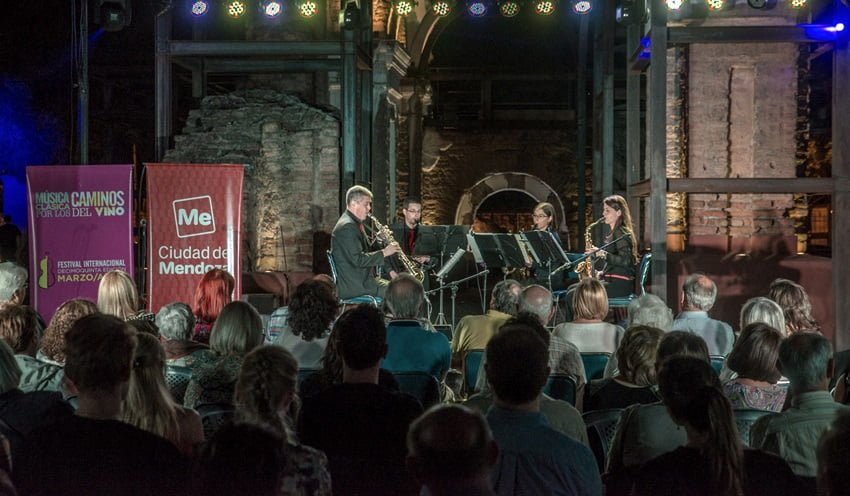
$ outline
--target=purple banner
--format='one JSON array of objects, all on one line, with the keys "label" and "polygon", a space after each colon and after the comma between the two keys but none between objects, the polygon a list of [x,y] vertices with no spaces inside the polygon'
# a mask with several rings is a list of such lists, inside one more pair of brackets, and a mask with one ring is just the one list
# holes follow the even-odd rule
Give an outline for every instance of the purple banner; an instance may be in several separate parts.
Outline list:
[{"label": "purple banner", "polygon": [[65,165],[61,166],[27,166],[27,182],[29,217],[30,302],[48,322],[58,306],[68,299],[84,298],[96,301],[99,282],[105,273],[117,269],[133,274],[132,211],[132,165]]}]

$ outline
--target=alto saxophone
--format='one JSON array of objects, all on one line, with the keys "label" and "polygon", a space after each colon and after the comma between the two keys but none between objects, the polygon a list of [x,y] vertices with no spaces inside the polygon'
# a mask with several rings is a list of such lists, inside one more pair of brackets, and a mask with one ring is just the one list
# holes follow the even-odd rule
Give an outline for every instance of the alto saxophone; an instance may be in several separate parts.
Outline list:
[{"label": "alto saxophone", "polygon": [[[396,254],[405,269],[405,270],[421,283],[424,279],[425,273],[420,264],[416,261],[410,258],[401,250]],[[390,229],[376,220],[373,216],[369,215],[369,217],[378,231],[378,236],[385,240],[389,244],[396,242]]]},{"label": "alto saxophone", "polygon": [[[581,262],[576,266],[575,270],[582,279],[594,277],[594,265],[595,259],[591,256],[590,256]],[[594,248],[592,237],[592,230],[595,226],[604,221],[604,217],[601,217],[586,227],[585,234],[585,249],[590,250]]]}]

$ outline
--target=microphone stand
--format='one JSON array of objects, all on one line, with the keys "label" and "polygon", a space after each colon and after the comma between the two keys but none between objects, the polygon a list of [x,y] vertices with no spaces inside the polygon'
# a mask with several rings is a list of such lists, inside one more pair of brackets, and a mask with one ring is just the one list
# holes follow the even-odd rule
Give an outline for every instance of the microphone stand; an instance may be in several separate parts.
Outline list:
[{"label": "microphone stand", "polygon": [[[485,269],[485,270],[461,279],[453,281],[447,284],[426,292],[426,295],[436,292],[442,292],[442,290],[447,288],[451,289],[452,313],[452,321],[451,328],[454,329],[456,318],[456,297],[459,284],[467,281],[473,279],[489,274],[489,269]],[[440,315],[442,315],[442,297],[441,300],[441,310]],[[448,325],[446,322],[442,325]],[[433,324],[436,326],[439,324]],[[440,281],[442,284],[442,279]]]}]

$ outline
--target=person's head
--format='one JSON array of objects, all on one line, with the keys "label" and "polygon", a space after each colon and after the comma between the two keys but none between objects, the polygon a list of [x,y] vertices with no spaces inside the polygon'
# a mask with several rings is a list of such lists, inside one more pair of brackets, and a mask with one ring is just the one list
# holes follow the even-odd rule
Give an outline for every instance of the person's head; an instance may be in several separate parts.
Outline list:
[{"label": "person's head", "polygon": [[407,436],[407,467],[417,481],[428,487],[432,494],[439,495],[447,490],[472,487],[479,484],[489,486],[489,475],[498,458],[498,448],[488,424],[481,414],[463,406],[450,404],[441,404],[431,408],[411,424]]},{"label": "person's head", "polygon": [[0,339],[0,394],[4,394],[18,387],[21,375],[21,371],[14,356],[14,353],[10,346],[4,340]]},{"label": "person's head", "polygon": [[815,331],[819,330],[819,326],[816,320],[811,314],[812,306],[807,293],[804,287],[788,279],[778,278],[771,283],[769,290],[768,297],[775,302],[782,308],[787,328],[790,333],[801,331]]},{"label": "person's head", "polygon": [[674,318],[672,311],[663,300],[659,297],[650,293],[646,293],[632,300],[629,304],[627,309],[628,319],[628,327],[643,325],[657,328],[667,332],[671,332]]},{"label": "person's head", "polygon": [[744,328],[727,357],[725,362],[728,368],[737,373],[739,377],[759,381],[764,381],[774,384],[783,376],[778,369],[779,348],[783,338],[782,332],[764,323],[758,322],[749,325]]},{"label": "person's head", "polygon": [[299,336],[306,341],[311,341],[322,337],[328,330],[339,310],[339,304],[333,293],[333,288],[328,286],[326,282],[315,280],[308,280],[298,285],[290,300],[288,324],[294,334]]},{"label": "person's head", "polygon": [[290,439],[290,425],[285,413],[296,397],[298,380],[298,362],[288,350],[279,346],[263,346],[256,349],[246,355],[236,384],[234,396],[236,402],[238,419],[246,422],[264,425],[286,439]]},{"label": "person's head", "polygon": [[386,290],[385,298],[385,302],[394,319],[414,319],[418,318],[425,300],[425,295],[423,287],[419,281],[409,274],[405,273],[399,273],[389,284]]},{"label": "person's head", "polygon": [[714,282],[702,273],[695,273],[687,277],[682,288],[682,296],[683,306],[685,310],[703,311],[707,312],[712,308],[715,302],[717,294],[717,288]]},{"label": "person's head", "polygon": [[703,338],[695,334],[684,331],[673,331],[664,334],[664,335],[659,343],[656,358],[656,370],[666,359],[676,356],[686,356],[695,358],[710,364],[710,358],[706,342]]},{"label": "person's head", "polygon": [[99,285],[97,299],[97,305],[100,312],[108,315],[112,315],[125,320],[130,316],[137,312],[139,308],[139,301],[138,294],[135,283],[127,272],[119,270],[114,270],[105,274],[101,280]]},{"label": "person's head", "polygon": [[195,325],[195,318],[190,307],[186,304],[181,302],[175,302],[163,306],[156,315],[155,320],[155,324],[161,337],[167,341],[186,341],[191,339],[193,330]]},{"label": "person's head", "polygon": [[503,330],[508,330],[516,326],[533,330],[544,342],[548,348],[552,337],[550,332],[546,329],[545,324],[541,322],[539,317],[535,314],[527,311],[520,311],[517,315],[510,318],[502,325],[497,332]]},{"label": "person's head", "polygon": [[756,323],[763,323],[784,333],[786,329],[785,318],[781,307],[774,301],[766,297],[757,297],[749,299],[743,306],[740,315],[740,330],[746,328],[749,324]]},{"label": "person's head", "polygon": [[829,429],[821,437],[817,449],[818,471],[817,476],[818,494],[825,496],[844,496],[850,494],[850,412],[845,410],[838,413]]},{"label": "person's head", "polygon": [[628,329],[625,333],[616,354],[620,374],[625,381],[638,386],[649,386],[656,383],[656,357],[659,344],[664,335],[662,330],[646,326],[636,326]]},{"label": "person's head", "polygon": [[487,379],[492,387],[497,400],[509,405],[522,405],[530,402],[539,396],[549,376],[548,357],[548,347],[532,328],[523,326],[514,326],[508,329],[500,330],[487,344],[485,353],[486,357],[485,369]]},{"label": "person's head", "polygon": [[492,293],[490,305],[491,309],[511,315],[517,314],[521,285],[516,280],[510,279],[506,279],[495,284]]},{"label": "person's head", "polygon": [[662,364],[658,374],[659,390],[671,418],[678,424],[686,427],[690,444],[699,449],[708,461],[708,479],[713,486],[706,492],[713,494],[741,494],[741,482],[743,475],[743,450],[729,400],[725,396],[718,376],[709,364],[702,360],[690,357],[677,356],[667,360]]},{"label": "person's head", "polygon": [[362,305],[347,311],[340,316],[332,333],[337,333],[337,350],[342,359],[344,367],[358,371],[378,367],[381,360],[387,353],[386,330],[382,314],[375,308],[367,305]]},{"label": "person's head", "polygon": [[239,496],[247,494],[259,496],[273,496],[279,494],[287,461],[285,453],[286,445],[280,436],[271,430],[262,426],[239,422],[224,424],[206,444],[200,455],[193,479],[194,494],[214,494],[224,496]]},{"label": "person's head", "polygon": [[549,290],[540,285],[532,284],[522,290],[519,306],[519,312],[527,312],[535,315],[542,325],[547,325],[551,319],[556,309],[554,305],[552,294]]},{"label": "person's head", "polygon": [[801,332],[792,335],[782,341],[779,348],[779,363],[782,374],[789,379],[792,390],[796,393],[828,389],[829,382],[833,374],[832,347],[829,341],[819,333],[809,332]]},{"label": "person's head", "polygon": [[41,350],[45,356],[51,360],[61,363],[65,362],[65,335],[74,323],[80,318],[86,315],[97,313],[98,309],[95,303],[84,299],[72,299],[65,302],[58,307],[45,331],[41,344]]},{"label": "person's head", "polygon": [[603,199],[603,209],[602,213],[606,224],[614,228],[620,224],[630,232],[633,230],[633,225],[632,220],[627,202],[625,198],[619,195],[612,195]]},{"label": "person's head", "polygon": [[123,420],[132,425],[165,438],[175,440],[179,438],[178,418],[173,400],[166,384],[164,375],[165,353],[157,337],[151,334],[138,332],[134,334],[136,345],[133,358],[131,375],[123,408]]},{"label": "person's head", "polygon": [[248,303],[240,301],[234,301],[224,306],[215,322],[211,331],[210,342],[210,349],[222,355],[234,354],[242,356],[263,343],[264,336],[262,319],[256,309]]},{"label": "person's head", "polygon": [[5,264],[0,266],[0,303],[7,302],[15,304],[19,304],[24,301],[26,296],[28,275],[25,269],[15,265]]},{"label": "person's head", "polygon": [[403,206],[403,212],[405,224],[410,228],[415,228],[420,223],[422,211],[423,209],[421,199],[414,197],[409,197],[405,199]]},{"label": "person's head", "polygon": [[607,293],[604,287],[600,281],[594,278],[586,278],[579,282],[576,288],[573,300],[573,313],[574,319],[595,320],[601,321],[605,318],[609,310]]},{"label": "person's head", "polygon": [[555,210],[552,204],[547,202],[540,202],[533,208],[533,216],[534,226],[536,230],[545,230],[557,227],[557,220],[555,216]]},{"label": "person's head", "polygon": [[346,193],[346,203],[348,211],[357,218],[361,222],[365,220],[371,211],[372,206],[373,196],[370,190],[363,186],[355,185],[348,189]]},{"label": "person's head", "polygon": [[13,350],[15,354],[24,354],[34,356],[38,346],[38,316],[34,309],[28,306],[20,305],[8,305],[0,309],[0,338],[8,344]]},{"label": "person's head", "polygon": [[194,300],[193,313],[200,322],[210,323],[214,323],[225,305],[232,301],[232,295],[235,285],[235,281],[232,275],[226,271],[221,269],[212,269],[205,274],[200,281],[195,291]]},{"label": "person's head", "polygon": [[65,336],[65,378],[81,396],[100,393],[114,393],[129,381],[135,345],[135,340],[127,324],[116,317],[99,313],[95,313],[77,319]]}]

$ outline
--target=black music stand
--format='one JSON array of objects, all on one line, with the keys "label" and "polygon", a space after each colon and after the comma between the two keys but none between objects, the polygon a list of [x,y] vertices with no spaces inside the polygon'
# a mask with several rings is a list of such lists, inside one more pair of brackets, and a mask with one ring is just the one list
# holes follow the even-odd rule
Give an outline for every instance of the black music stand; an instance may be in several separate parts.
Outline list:
[{"label": "black music stand", "polygon": [[[486,269],[497,268],[521,268],[526,266],[530,261],[521,247],[518,235],[510,234],[470,233],[468,237],[469,245],[474,255],[476,263],[483,265]],[[484,285],[484,297],[487,293],[487,279],[485,274]],[[486,313],[486,301],[482,297],[482,311]]]},{"label": "black music stand", "polygon": [[[432,261],[436,262],[438,257],[439,264],[433,263],[432,266],[439,277],[441,269],[459,249],[467,250],[467,234],[472,226],[465,225],[440,225],[426,226],[420,225],[414,255],[427,255],[432,257]],[[444,279],[455,269],[451,268],[437,280],[439,288],[439,313],[433,326],[448,326],[443,309],[444,298],[443,300]],[[452,285],[453,320],[452,329],[454,325],[454,300],[457,290],[457,285]]]},{"label": "black music stand", "polygon": [[552,292],[552,282],[553,268],[571,268],[570,259],[561,246],[556,234],[549,231],[535,230],[521,233],[520,236],[526,244],[526,248],[531,254],[537,264],[546,268],[548,275],[548,289]]}]

